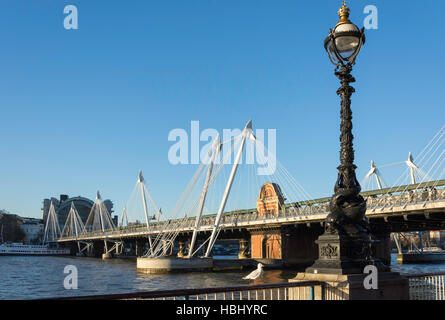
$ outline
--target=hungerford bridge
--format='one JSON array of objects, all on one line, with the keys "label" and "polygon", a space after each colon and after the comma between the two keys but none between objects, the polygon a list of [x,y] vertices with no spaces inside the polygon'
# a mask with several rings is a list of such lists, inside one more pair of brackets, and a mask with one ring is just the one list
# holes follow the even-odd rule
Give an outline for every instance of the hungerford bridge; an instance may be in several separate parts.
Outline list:
[{"label": "hungerford bridge", "polygon": [[[73,205],[61,232],[54,209],[51,205],[45,229],[45,241],[71,247],[73,253],[110,258],[114,256],[124,256],[130,246],[132,255],[162,261],[167,258],[182,261],[211,257],[216,240],[239,240],[239,261],[263,262],[268,264],[300,266],[310,265],[319,256],[315,241],[324,229],[324,221],[329,211],[329,198],[311,199],[285,168],[278,163],[277,169],[273,175],[262,176],[263,181],[259,180],[253,169],[248,169],[247,180],[242,180],[241,158],[249,143],[265,151],[265,146],[254,136],[250,121],[238,137],[234,138],[228,152],[223,156],[222,150],[227,141],[221,143],[218,137],[213,141],[206,158],[196,172],[168,219],[164,218],[162,213],[155,203],[140,171],[133,194],[139,199],[145,223],[129,223],[131,205],[127,204],[123,212],[118,227],[114,225],[98,193],[90,214],[84,225]],[[444,159],[445,125],[414,160],[410,153],[407,161],[379,167],[372,160],[370,170],[361,185],[376,184],[377,189],[360,193],[367,201],[366,216],[369,220],[373,235],[377,241],[373,244],[375,256],[390,265],[390,233],[445,229],[445,198]],[[393,186],[387,186],[381,174],[382,168],[404,164],[406,169]],[[227,206],[243,205],[256,201],[256,208],[242,210],[226,210]],[[235,159],[231,165],[217,159],[236,153]],[[255,198],[248,198],[246,189],[252,189]],[[223,181],[221,190],[215,187],[219,178]],[[212,196],[217,199],[216,207],[212,207]],[[240,203],[231,198],[242,198]],[[224,168],[228,168],[227,174],[223,174]],[[257,181],[252,188],[251,180]],[[293,202],[287,199],[302,199]],[[180,269],[185,267],[179,263]],[[241,180],[235,183],[237,177]]]}]

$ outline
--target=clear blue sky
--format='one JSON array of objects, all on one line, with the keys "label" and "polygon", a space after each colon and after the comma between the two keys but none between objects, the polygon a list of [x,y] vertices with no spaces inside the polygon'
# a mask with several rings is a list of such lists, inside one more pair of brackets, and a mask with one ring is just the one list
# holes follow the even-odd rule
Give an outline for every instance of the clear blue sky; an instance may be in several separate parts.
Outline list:
[{"label": "clear blue sky", "polygon": [[[256,128],[277,128],[277,157],[303,186],[315,197],[331,195],[337,173],[339,142],[339,99],[335,92],[339,85],[323,47],[323,41],[329,29],[335,25],[341,1],[250,0],[130,1],[76,0],[1,0],[0,5],[0,103],[1,138],[0,143],[0,207],[23,216],[41,217],[41,199],[65,193],[93,198],[97,189],[114,202],[116,213],[120,213],[136,181],[138,170],[142,168],[158,205],[167,208],[176,201],[194,171],[195,166],[171,166],[166,155],[172,143],[167,140],[168,132],[176,127],[189,130],[190,120],[199,120],[202,128],[240,128],[251,118]],[[444,89],[445,59],[444,24],[445,2],[438,0],[411,1],[353,0],[348,3],[351,9],[351,20],[361,27],[365,18],[364,7],[373,3],[379,10],[379,30],[367,30],[367,42],[358,58],[354,71],[356,92],[353,97],[355,147],[359,181],[365,175],[371,159],[381,164],[405,160],[408,151],[419,152],[445,122]],[[79,30],[63,29],[63,7],[69,4],[76,5],[79,11]]]}]

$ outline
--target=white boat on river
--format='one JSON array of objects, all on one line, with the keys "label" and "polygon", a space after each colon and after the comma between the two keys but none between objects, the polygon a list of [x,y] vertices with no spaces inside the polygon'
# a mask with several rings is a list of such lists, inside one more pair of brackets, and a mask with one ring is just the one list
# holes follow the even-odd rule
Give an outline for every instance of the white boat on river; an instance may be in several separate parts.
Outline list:
[{"label": "white boat on river", "polygon": [[58,247],[53,248],[48,245],[27,245],[20,243],[12,243],[8,244],[4,243],[0,245],[0,256],[6,255],[23,256],[43,256],[66,255],[70,255],[70,248],[56,248]]}]

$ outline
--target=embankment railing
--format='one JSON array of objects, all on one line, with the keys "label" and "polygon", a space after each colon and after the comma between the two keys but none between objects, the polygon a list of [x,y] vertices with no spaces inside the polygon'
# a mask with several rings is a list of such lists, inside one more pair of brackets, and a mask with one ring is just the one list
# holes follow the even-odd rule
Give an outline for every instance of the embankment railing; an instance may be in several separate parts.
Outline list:
[{"label": "embankment railing", "polygon": [[[163,300],[348,300],[347,296],[343,291],[331,286],[326,283],[318,281],[302,281],[296,282],[271,284],[251,285],[224,287],[190,289],[168,290],[150,291],[130,293],[99,295],[80,296],[56,298],[56,300]],[[416,274],[405,275],[409,281],[409,300],[445,300],[445,273],[440,273]]]},{"label": "embankment railing", "polygon": [[255,285],[249,285],[229,287],[203,288],[195,289],[164,290],[118,294],[80,296],[72,297],[55,298],[57,300],[311,300],[320,299],[323,295],[324,283],[316,281],[303,281],[301,282]]},{"label": "embankment railing", "polygon": [[445,300],[445,273],[414,274],[405,276],[409,279],[409,296],[410,300]]}]

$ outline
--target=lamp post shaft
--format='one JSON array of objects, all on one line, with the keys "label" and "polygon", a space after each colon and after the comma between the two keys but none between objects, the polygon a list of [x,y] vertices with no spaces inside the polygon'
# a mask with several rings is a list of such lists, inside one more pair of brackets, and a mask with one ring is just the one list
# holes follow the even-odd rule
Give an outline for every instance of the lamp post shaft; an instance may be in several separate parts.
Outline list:
[{"label": "lamp post shaft", "polygon": [[340,132],[341,132],[340,137],[341,148],[340,153],[340,160],[341,164],[338,168],[339,172],[339,176],[334,191],[336,192],[340,189],[354,189],[359,193],[361,189],[355,174],[354,156],[353,141],[352,126],[351,96],[356,90],[349,84],[356,81],[350,74],[352,68],[348,65],[345,66],[341,67],[341,69],[335,73],[340,80],[342,86],[337,90],[337,94],[341,97],[341,110],[340,115],[341,119]]},{"label": "lamp post shaft", "polygon": [[353,164],[354,157],[352,127],[352,112],[350,107],[351,105],[351,97],[355,90],[350,84],[351,82],[355,82],[355,80],[350,74],[350,70],[346,66],[340,69],[342,70],[336,72],[337,77],[339,78],[342,85],[337,91],[337,93],[341,98],[341,134],[340,138],[341,144],[341,154],[340,158],[342,166]]},{"label": "lamp post shaft", "polygon": [[331,199],[330,204],[330,213],[327,218],[327,230],[331,233],[335,233],[343,231],[347,225],[356,225],[355,232],[363,231],[367,224],[365,218],[366,206],[366,202],[360,194],[361,188],[355,173],[353,141],[352,124],[351,97],[355,90],[350,84],[356,81],[351,75],[352,67],[349,63],[336,69],[335,75],[339,78],[341,85],[337,92],[341,99],[341,110],[340,115],[341,119],[340,130],[340,141],[341,145],[340,156],[340,166],[338,166],[338,177],[334,189],[334,194]]}]

